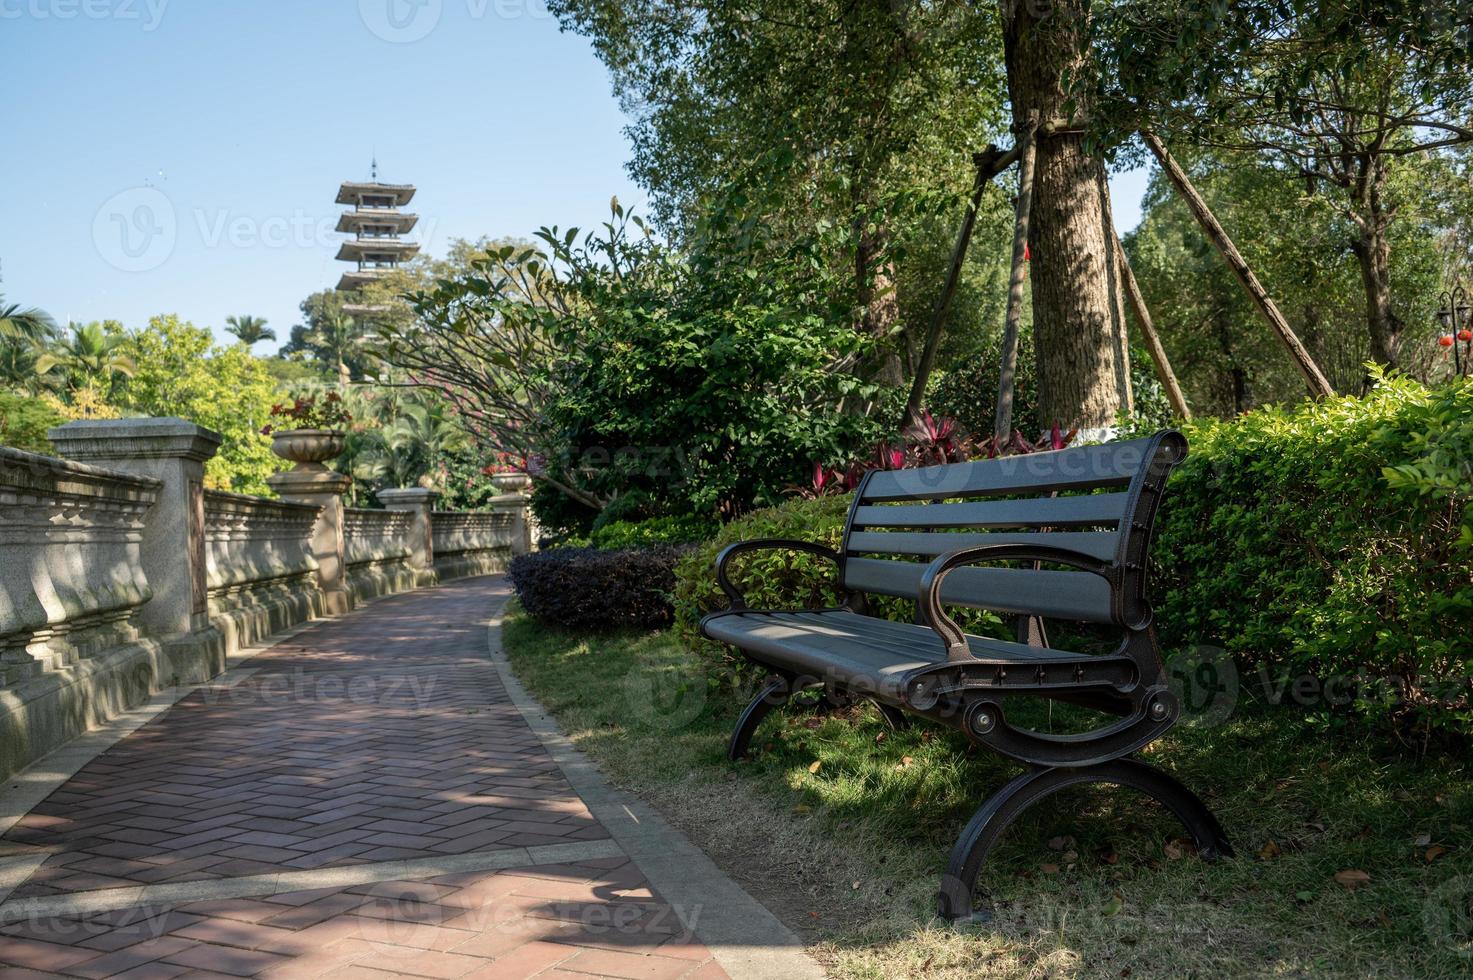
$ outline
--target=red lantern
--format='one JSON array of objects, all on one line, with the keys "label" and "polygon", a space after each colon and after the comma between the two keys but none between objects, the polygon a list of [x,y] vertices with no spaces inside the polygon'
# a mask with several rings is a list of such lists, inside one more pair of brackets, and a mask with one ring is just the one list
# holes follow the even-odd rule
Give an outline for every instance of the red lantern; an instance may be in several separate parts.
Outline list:
[{"label": "red lantern", "polygon": [[1450,335],[1443,335],[1438,338],[1438,344],[1443,347],[1451,347],[1454,342],[1454,338]]},{"label": "red lantern", "polygon": [[1459,330],[1457,336],[1458,340],[1466,343],[1467,342],[1473,339],[1473,331],[1466,328]]}]

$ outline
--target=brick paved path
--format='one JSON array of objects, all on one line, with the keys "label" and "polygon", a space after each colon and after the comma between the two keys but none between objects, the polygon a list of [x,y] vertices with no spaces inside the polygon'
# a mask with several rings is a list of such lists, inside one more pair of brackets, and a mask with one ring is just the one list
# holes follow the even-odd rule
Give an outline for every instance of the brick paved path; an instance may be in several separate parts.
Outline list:
[{"label": "brick paved path", "polygon": [[712,978],[728,976],[585,806],[510,699],[487,655],[485,619],[504,594],[502,579],[480,578],[381,600],[344,618],[315,624],[177,703],[99,755],[0,837],[0,861],[40,863],[0,907],[0,962],[4,976],[156,977],[193,976],[389,976]]}]

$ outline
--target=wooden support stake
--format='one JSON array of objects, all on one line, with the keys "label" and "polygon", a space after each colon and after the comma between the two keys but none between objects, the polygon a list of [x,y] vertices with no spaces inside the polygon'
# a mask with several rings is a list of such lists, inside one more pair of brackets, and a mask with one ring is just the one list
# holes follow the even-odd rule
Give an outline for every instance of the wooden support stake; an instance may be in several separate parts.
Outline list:
[{"label": "wooden support stake", "polygon": [[1333,395],[1333,388],[1215,217],[1184,171],[1169,153],[1159,138],[1150,132],[1142,131],[1141,136],[1160,163],[1168,178],[1182,196],[1206,235],[1235,274],[1252,301],[1283,343],[1303,376],[1313,397],[1327,397]]},{"label": "wooden support stake", "polygon": [[1141,291],[1118,237],[1112,231],[1112,237],[1126,296],[1140,326],[1143,339],[1165,388],[1169,400],[1176,414],[1183,419],[1191,418],[1190,410],[1157,332]]},{"label": "wooden support stake", "polygon": [[[1107,243],[1106,254],[1107,285],[1111,303],[1113,342],[1113,361],[1116,374],[1117,394],[1120,405],[1128,415],[1133,415],[1135,410],[1133,390],[1130,374],[1130,353],[1123,295],[1124,290],[1118,249]],[[1102,167],[1098,179],[1102,211],[1102,221],[1105,232],[1112,241],[1116,239],[1109,185]]]},{"label": "wooden support stake", "polygon": [[945,317],[955,293],[973,232],[982,196],[988,183],[1017,159],[1020,153],[1017,146],[1006,152],[990,143],[984,151],[974,155],[976,174],[969,206],[964,215],[953,250],[946,280],[933,310],[920,360],[916,367],[904,417],[905,427],[913,427],[919,424],[924,410],[925,391],[934,366],[944,328]]},{"label": "wooden support stake", "polygon": [[1024,131],[1020,135],[1019,182],[1015,210],[1015,228],[1011,271],[1002,347],[999,390],[995,419],[994,434],[999,448],[1011,437],[1018,340],[1024,284],[1026,277],[1025,254],[1028,232],[1036,151],[1037,116],[1031,116]]}]

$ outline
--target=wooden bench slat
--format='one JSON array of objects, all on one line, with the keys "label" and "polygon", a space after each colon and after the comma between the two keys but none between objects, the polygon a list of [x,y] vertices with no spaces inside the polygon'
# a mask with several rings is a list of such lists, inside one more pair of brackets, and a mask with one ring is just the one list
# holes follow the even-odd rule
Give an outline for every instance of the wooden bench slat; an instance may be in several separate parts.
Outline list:
[{"label": "wooden bench slat", "polygon": [[[1111,589],[1107,580],[1087,572],[968,566],[952,570],[942,584],[941,595],[944,603],[965,605],[1003,612],[1100,623],[1112,621]],[[844,584],[847,589],[910,598],[916,597],[926,565],[919,562],[850,558],[845,563]]]},{"label": "wooden bench slat", "polygon": [[864,502],[1029,492],[1042,494],[1053,491],[1127,485],[1144,464],[1151,439],[1137,439],[1123,442],[905,470],[874,472],[864,488]]},{"label": "wooden bench slat", "polygon": [[976,527],[1073,527],[1117,525],[1123,520],[1130,496],[1127,492],[1066,497],[929,504],[862,505],[855,508],[853,526],[858,527]]},{"label": "wooden bench slat", "polygon": [[1078,551],[1104,562],[1114,561],[1120,538],[1115,531],[1053,532],[946,532],[862,531],[851,533],[845,548],[850,553],[919,555],[932,558],[960,548],[992,544],[1014,544],[1061,547]]}]

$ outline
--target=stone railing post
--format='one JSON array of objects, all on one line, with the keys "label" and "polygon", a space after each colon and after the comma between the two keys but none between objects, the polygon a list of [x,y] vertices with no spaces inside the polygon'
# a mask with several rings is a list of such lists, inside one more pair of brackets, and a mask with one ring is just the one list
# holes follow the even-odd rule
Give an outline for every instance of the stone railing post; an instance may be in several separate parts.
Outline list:
[{"label": "stone railing post", "polygon": [[529,518],[529,496],[517,493],[508,493],[489,499],[490,509],[495,513],[511,515],[512,523],[510,534],[512,555],[528,554],[532,549],[532,530]]},{"label": "stone railing post", "polygon": [[303,466],[268,477],[267,483],[284,500],[315,505],[321,508],[311,536],[310,550],[318,565],[319,582],[324,596],[324,611],[330,615],[339,615],[350,611],[353,604],[346,573],[343,494],[351,485],[351,478],[319,465]]},{"label": "stone railing post", "polygon": [[161,637],[204,629],[208,624],[203,484],[204,463],[214,456],[223,438],[215,431],[178,418],[141,418],[102,420],[75,420],[47,432],[59,455],[74,461],[98,464],[112,470],[162,481],[157,501],[145,519],[141,545],[141,566],[154,595],[140,610],[139,623],[146,633]]},{"label": "stone railing post", "polygon": [[433,575],[434,563],[432,521],[431,517],[435,503],[441,496],[440,492],[427,488],[414,487],[379,490],[376,495],[389,511],[406,512],[412,514],[409,534],[410,554],[409,564],[421,578]]}]

